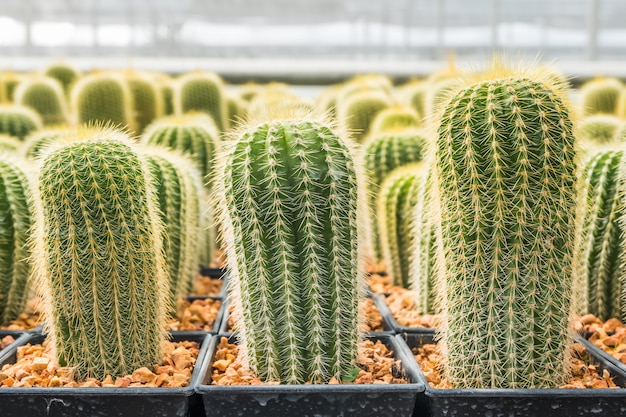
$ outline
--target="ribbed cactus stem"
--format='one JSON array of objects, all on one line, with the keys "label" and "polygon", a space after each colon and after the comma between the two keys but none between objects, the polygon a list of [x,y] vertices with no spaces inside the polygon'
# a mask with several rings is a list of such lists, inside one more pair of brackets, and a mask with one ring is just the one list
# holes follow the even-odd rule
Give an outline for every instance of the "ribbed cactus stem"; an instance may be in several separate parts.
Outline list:
[{"label": "ribbed cactus stem", "polygon": [[355,366],[359,338],[358,325],[358,306],[363,284],[363,261],[360,230],[361,214],[357,212],[357,201],[361,192],[351,150],[348,143],[322,122],[310,117],[289,117],[259,124],[233,142],[225,156],[221,171],[221,223],[231,271],[231,290],[239,320],[237,325],[249,366],[264,380],[288,383],[327,382],[334,376],[339,378]]},{"label": "ribbed cactus stem", "polygon": [[393,284],[408,289],[410,285],[410,257],[413,244],[413,236],[411,232],[413,228],[415,206],[417,205],[419,187],[423,173],[423,167],[418,163],[398,168],[390,173],[382,184],[377,200],[378,209],[376,214],[378,219],[382,250]]},{"label": "ribbed cactus stem", "polygon": [[29,295],[29,277],[32,270],[29,247],[26,243],[30,235],[30,229],[32,222],[33,203],[28,180],[22,168],[25,161],[2,154],[0,158],[0,325],[7,325],[13,320],[17,319],[24,309]]},{"label": "ribbed cactus stem", "polygon": [[561,90],[551,88],[548,78],[495,69],[483,79],[462,88],[450,99],[443,110],[438,129],[436,157],[445,260],[446,308],[446,329],[442,338],[446,355],[445,374],[454,386],[485,388],[557,387],[567,379],[570,336],[569,321],[572,296],[572,266],[576,204],[576,170],[574,138],[568,108]]},{"label": "ribbed cactus stem", "polygon": [[624,274],[623,258],[624,248],[623,241],[624,227],[621,222],[626,211],[623,193],[625,184],[623,168],[623,150],[605,150],[597,153],[591,157],[584,167],[583,178],[584,182],[579,200],[583,212],[578,221],[579,233],[577,233],[576,265],[575,274],[579,288],[586,288],[586,294],[578,308],[580,314],[591,313],[603,320],[613,317],[626,318],[622,311],[622,285]]},{"label": "ribbed cactus stem", "polygon": [[39,195],[34,239],[38,284],[44,301],[47,332],[61,365],[73,367],[77,378],[92,377],[102,379],[107,375],[114,377],[126,375],[143,366],[150,367],[161,362],[161,343],[166,337],[165,325],[166,321],[168,278],[163,255],[162,234],[155,194],[151,186],[147,164],[133,147],[133,143],[125,134],[104,130],[98,134],[85,137],[78,133],[75,138],[49,148],[40,161],[37,190]]}]

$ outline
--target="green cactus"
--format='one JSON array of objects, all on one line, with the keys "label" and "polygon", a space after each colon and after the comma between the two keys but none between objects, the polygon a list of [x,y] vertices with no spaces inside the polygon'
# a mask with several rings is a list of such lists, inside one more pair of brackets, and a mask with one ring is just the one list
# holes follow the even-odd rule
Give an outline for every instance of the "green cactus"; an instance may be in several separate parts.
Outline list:
[{"label": "green cactus", "polygon": [[34,245],[35,273],[44,303],[44,314],[49,338],[54,347],[59,365],[72,367],[78,379],[93,377],[101,380],[107,375],[114,377],[126,375],[141,367],[160,363],[162,359],[161,344],[167,336],[165,325],[168,309],[168,277],[163,254],[162,233],[156,197],[150,181],[147,163],[127,135],[116,131],[103,129],[97,134],[82,135],[80,130],[75,137],[49,147],[41,158],[38,171]]},{"label": "green cactus", "polygon": [[81,75],[79,70],[68,64],[63,62],[59,62],[49,66],[44,70],[44,74],[49,77],[56,79],[62,86],[64,92],[66,96],[69,96],[71,89],[72,85],[79,79]]},{"label": "green cactus", "polygon": [[7,325],[13,320],[17,319],[24,309],[29,295],[29,277],[32,271],[32,264],[30,260],[30,251],[27,244],[30,234],[30,228],[32,223],[33,201],[29,187],[28,179],[23,169],[24,161],[2,152],[0,156],[0,325]]},{"label": "green cactus", "polygon": [[65,94],[61,85],[56,79],[44,76],[31,76],[23,80],[17,87],[14,94],[14,101],[17,105],[21,105],[29,107],[35,110],[40,115],[44,125],[54,125],[67,123],[68,119],[68,115]]},{"label": "green cactus", "polygon": [[413,129],[403,129],[395,131],[373,134],[364,145],[362,152],[367,180],[369,213],[371,220],[370,230],[373,255],[377,261],[383,258],[382,251],[378,234],[378,229],[376,207],[376,199],[381,185],[387,175],[398,167],[421,161],[423,159],[428,141],[426,135],[421,131]]},{"label": "green cactus", "polygon": [[606,114],[594,114],[596,115],[589,116],[581,120],[578,126],[578,139],[586,142],[591,145],[602,145],[610,143],[614,141],[616,133],[623,122],[615,116]]},{"label": "green cactus", "polygon": [[586,289],[587,293],[581,295],[577,309],[580,314],[591,313],[603,320],[614,317],[624,320],[626,316],[626,308],[621,301],[626,290],[621,283],[625,273],[623,264],[624,248],[622,241],[625,227],[621,222],[626,212],[622,194],[625,183],[622,169],[624,152],[620,150],[606,150],[594,154],[585,165],[582,177],[584,182],[579,198],[581,213],[577,222],[575,267],[577,287]]},{"label": "green cactus", "polygon": [[131,71],[124,72],[124,77],[129,88],[132,104],[135,133],[140,135],[149,124],[154,120],[162,116],[164,111],[164,105],[162,96],[157,83],[150,74]]},{"label": "green cactus", "polygon": [[438,109],[445,105],[452,96],[459,83],[456,78],[446,78],[429,86],[426,92],[425,102],[426,108],[426,117],[434,117],[437,113]]},{"label": "green cactus", "polygon": [[583,115],[587,116],[600,113],[609,114],[615,114],[619,95],[623,88],[623,84],[617,78],[596,78],[583,84],[580,90],[580,97]]},{"label": "green cactus", "polygon": [[411,281],[410,277],[411,273],[409,268],[413,243],[413,228],[415,209],[418,199],[418,193],[423,174],[423,167],[418,163],[397,168],[388,175],[381,185],[377,200],[377,208],[378,228],[383,256],[386,262],[388,272],[394,285],[409,289]]},{"label": "green cactus", "polygon": [[413,80],[400,87],[399,93],[400,101],[412,107],[416,111],[420,118],[426,114],[425,102],[426,100],[426,93],[428,85],[426,82],[418,80]]},{"label": "green cactus", "polygon": [[193,285],[193,280],[199,264],[199,243],[198,239],[201,215],[200,210],[200,201],[202,186],[199,172],[188,158],[165,148],[153,146],[146,148],[145,153],[148,161],[159,203],[161,218],[163,225],[163,240],[165,248],[165,257],[170,281],[169,290],[171,305],[175,305],[177,299],[189,293]]},{"label": "green cactus", "polygon": [[132,110],[132,98],[129,88],[122,75],[111,73],[95,73],[83,77],[74,84],[71,94],[71,106],[79,124],[100,124],[111,125],[121,128],[127,128],[131,131],[136,131]]},{"label": "green cactus", "polygon": [[357,213],[357,200],[361,198],[360,174],[355,168],[350,141],[342,139],[322,121],[305,116],[283,119],[277,118],[255,126],[231,143],[220,168],[219,202],[225,247],[230,265],[230,293],[233,298],[242,344],[249,367],[265,381],[279,381],[283,383],[326,383],[334,376],[340,379],[356,365],[358,338],[358,304],[363,292],[364,264],[360,235],[361,209]]},{"label": "green cactus", "polygon": [[0,74],[0,103],[13,103],[14,99],[14,93],[15,89],[19,83],[23,80],[24,76],[20,74],[15,73],[11,71],[7,71]]},{"label": "green cactus", "polygon": [[11,154],[17,154],[21,149],[24,143],[15,137],[3,134],[0,134],[0,153],[5,152]]},{"label": "green cactus", "polygon": [[431,163],[425,170],[417,189],[417,201],[414,209],[412,222],[410,226],[410,232],[412,245],[409,254],[409,277],[410,283],[409,287],[415,295],[415,310],[421,314],[436,314],[438,307],[436,277],[436,258],[438,250],[435,227],[436,227],[433,200],[433,185],[434,167]]},{"label": "green cactus", "polygon": [[393,106],[382,110],[377,114],[372,123],[370,129],[371,132],[379,132],[394,131],[399,129],[418,128],[421,124],[420,117],[411,106],[395,105]]},{"label": "green cactus", "polygon": [[624,119],[626,119],[626,87],[624,87],[621,91],[618,97],[616,107],[616,114],[619,118]]},{"label": "green cactus", "polygon": [[387,94],[380,91],[366,91],[352,94],[344,100],[338,100],[337,105],[337,119],[350,130],[357,142],[363,142],[369,133],[371,124],[374,119],[379,112],[393,105],[392,101]]},{"label": "green cactus", "polygon": [[32,132],[42,127],[42,122],[40,116],[34,111],[28,107],[16,105],[0,105],[0,133],[10,135],[22,140]]},{"label": "green cactus", "polygon": [[223,81],[217,74],[209,72],[195,72],[182,75],[176,82],[174,89],[174,100],[175,114],[180,115],[191,112],[201,112],[210,116],[213,120],[220,133],[229,128],[227,117],[227,105],[225,97]]},{"label": "green cactus", "polygon": [[234,96],[228,95],[226,99],[227,103],[228,123],[231,128],[239,124],[246,116],[246,103]]},{"label": "green cactus", "polygon": [[[23,157],[29,160],[34,160],[38,158],[47,146],[64,137],[69,132],[67,129],[57,128],[53,128],[51,129],[44,129],[36,131],[26,137],[22,146],[20,149]],[[95,128],[94,132],[98,130]]]},{"label": "green cactus", "polygon": [[576,201],[576,147],[565,92],[540,73],[507,71],[499,65],[479,80],[467,84],[456,93],[444,108],[437,128],[436,164],[445,268],[439,277],[445,284],[445,330],[442,334],[443,349],[446,354],[444,374],[455,388],[502,388],[559,387],[568,377],[570,334],[569,321],[572,298],[572,266]]}]

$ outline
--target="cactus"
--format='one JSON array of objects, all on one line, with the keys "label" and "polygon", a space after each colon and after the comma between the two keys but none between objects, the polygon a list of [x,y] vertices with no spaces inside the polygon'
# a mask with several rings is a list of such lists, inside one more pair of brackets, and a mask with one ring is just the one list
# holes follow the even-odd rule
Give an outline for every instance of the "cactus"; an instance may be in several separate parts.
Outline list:
[{"label": "cactus", "polygon": [[387,94],[379,91],[366,91],[352,94],[344,100],[337,100],[337,117],[338,121],[347,127],[352,133],[357,142],[363,142],[369,133],[371,123],[379,112],[393,105],[393,103]]},{"label": "cactus", "polygon": [[157,201],[151,185],[147,163],[133,147],[133,142],[124,133],[103,129],[98,134],[77,132],[74,137],[50,146],[41,158],[38,170],[34,246],[37,285],[44,301],[44,315],[49,339],[54,347],[59,365],[72,367],[78,379],[90,377],[102,379],[109,374],[113,377],[126,375],[141,367],[160,363],[162,359],[161,344],[167,335],[165,327],[168,308],[168,279],[163,253]]},{"label": "cactus", "polygon": [[428,85],[425,81],[413,80],[400,87],[399,92],[399,100],[406,105],[410,105],[417,113],[420,118],[426,114],[425,102],[426,98],[426,93]]},{"label": "cactus", "polygon": [[16,138],[5,134],[0,134],[0,153],[4,152],[10,154],[17,153],[22,149],[23,142]]},{"label": "cactus", "polygon": [[315,104],[316,108],[320,109],[326,113],[333,120],[337,118],[336,111],[337,98],[342,85],[332,85],[323,89],[316,99]]},{"label": "cactus", "polygon": [[439,108],[446,104],[453,94],[458,84],[457,78],[448,78],[439,81],[429,86],[426,92],[425,102],[426,110],[426,117],[433,117],[436,115]]},{"label": "cactus", "polygon": [[14,99],[14,93],[15,89],[19,83],[23,80],[24,76],[10,71],[0,73],[0,103],[13,103]]},{"label": "cactus", "polygon": [[274,89],[269,89],[262,92],[258,93],[248,106],[247,110],[248,116],[258,119],[262,119],[265,114],[272,113],[288,113],[299,109],[303,111],[312,111],[313,109],[310,103],[303,99],[288,91],[282,91]]},{"label": "cactus", "polygon": [[378,229],[376,209],[376,200],[380,186],[388,174],[398,167],[421,161],[424,157],[427,139],[423,132],[411,129],[382,133],[371,136],[365,144],[362,153],[367,178],[369,202],[369,213],[371,218],[370,233],[370,239],[373,246],[373,255],[377,261],[382,258],[382,251],[378,234]]},{"label": "cactus", "polygon": [[79,79],[72,88],[71,97],[71,106],[80,124],[99,124],[111,125],[121,128],[127,127],[131,132],[136,130],[133,119],[131,94],[127,84],[121,75],[110,73],[94,73]]},{"label": "cactus", "polygon": [[34,160],[38,158],[42,152],[44,152],[45,148],[56,141],[61,139],[69,131],[65,129],[43,129],[34,132],[25,138],[23,145],[20,149],[23,157],[29,160]]},{"label": "cactus", "polygon": [[371,132],[381,132],[392,131],[400,129],[417,128],[421,125],[420,117],[411,106],[395,105],[386,109],[382,110],[377,114],[372,123],[370,129]]},{"label": "cactus", "polygon": [[442,334],[443,351],[446,355],[444,373],[454,387],[502,388],[559,387],[568,377],[570,334],[569,321],[572,298],[572,265],[576,203],[576,152],[574,135],[564,90],[539,72],[506,70],[500,65],[460,89],[444,107],[437,130],[436,165],[445,266],[439,278],[445,283],[445,330]]},{"label": "cactus", "polygon": [[413,238],[412,234],[415,208],[418,198],[418,193],[424,170],[420,164],[412,164],[398,168],[390,173],[381,185],[377,200],[377,208],[378,228],[382,250],[393,284],[408,289],[410,285],[410,270],[409,266],[413,244]]},{"label": "cactus", "polygon": [[157,84],[149,74],[132,71],[127,71],[124,76],[130,92],[134,117],[133,117],[136,134],[140,135],[147,126],[154,120],[162,116],[164,109],[164,105],[162,96]]},{"label": "cactus", "polygon": [[580,90],[580,97],[582,109],[582,113],[586,116],[603,113],[615,115],[619,95],[623,88],[623,84],[617,78],[597,78],[583,84]]},{"label": "cactus", "polygon": [[224,90],[223,81],[217,74],[208,72],[195,72],[182,75],[176,82],[174,88],[174,100],[175,114],[180,115],[191,112],[201,112],[210,116],[213,120],[220,133],[228,129],[227,108]]},{"label": "cactus", "polygon": [[7,325],[13,320],[17,319],[24,309],[29,295],[29,279],[32,269],[32,264],[30,260],[30,251],[26,243],[30,235],[30,228],[32,223],[33,203],[27,176],[21,167],[25,162],[4,153],[0,157],[0,279],[0,325]]},{"label": "cactus", "polygon": [[412,245],[409,252],[409,277],[410,283],[409,287],[415,295],[415,310],[421,314],[433,314],[438,312],[436,277],[436,258],[438,250],[435,228],[436,224],[433,203],[433,186],[434,166],[429,163],[418,186],[417,195],[417,201],[415,205],[412,222],[410,226],[410,233]]},{"label": "cactus", "polygon": [[596,114],[582,119],[578,126],[578,139],[585,141],[589,144],[596,145],[602,145],[610,143],[614,141],[616,133],[622,123],[620,119],[615,116],[606,114]]},{"label": "cactus", "polygon": [[579,314],[591,313],[603,320],[614,317],[624,320],[626,316],[626,306],[621,305],[625,290],[621,283],[625,273],[623,264],[624,246],[621,241],[624,234],[624,226],[621,222],[626,213],[623,192],[625,184],[622,168],[624,151],[620,150],[606,150],[594,154],[585,165],[582,176],[584,183],[579,198],[579,204],[582,211],[577,221],[577,238],[575,256],[575,276],[578,282],[577,287],[586,289],[587,293],[582,295],[577,306]]},{"label": "cactus", "polygon": [[222,232],[230,270],[230,293],[233,298],[243,350],[249,366],[263,380],[293,384],[306,382],[327,383],[333,376],[340,378],[356,365],[358,337],[358,306],[363,290],[364,269],[360,230],[362,211],[357,212],[357,201],[362,197],[359,174],[354,165],[350,141],[343,139],[322,121],[315,118],[295,114],[291,117],[276,118],[253,127],[231,143],[221,163],[219,194]]},{"label": "cactus", "polygon": [[228,123],[231,128],[239,124],[243,120],[245,119],[246,113],[246,103],[234,96],[228,95],[226,99],[227,103]]},{"label": "cactus", "polygon": [[193,285],[193,278],[199,264],[199,255],[198,236],[200,232],[200,200],[202,185],[199,172],[188,158],[161,147],[147,147],[145,151],[154,183],[159,204],[161,217],[163,225],[163,240],[165,248],[165,256],[169,279],[169,291],[172,307],[177,299],[189,293]]},{"label": "cactus", "polygon": [[626,87],[623,87],[618,97],[616,107],[616,114],[619,118],[624,119],[626,119]]},{"label": "cactus", "polygon": [[79,79],[81,75],[79,71],[75,68],[63,62],[59,62],[49,66],[44,70],[44,74],[49,77],[56,79],[61,85],[65,94],[65,96],[69,96],[71,89],[72,85]]},{"label": "cactus", "polygon": [[22,140],[32,132],[42,127],[42,122],[40,117],[36,112],[25,106],[11,105],[0,105],[0,133],[10,135]]},{"label": "cactus", "polygon": [[29,107],[35,110],[40,115],[44,125],[51,125],[67,123],[68,119],[66,100],[65,94],[61,85],[56,79],[44,76],[33,76],[23,80],[17,87],[14,94],[14,100],[17,105],[21,105]]}]

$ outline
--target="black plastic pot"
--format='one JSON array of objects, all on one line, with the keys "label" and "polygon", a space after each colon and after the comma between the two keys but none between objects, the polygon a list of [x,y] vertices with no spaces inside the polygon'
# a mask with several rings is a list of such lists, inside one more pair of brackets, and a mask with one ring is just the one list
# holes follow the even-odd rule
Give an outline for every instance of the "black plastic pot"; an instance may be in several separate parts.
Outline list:
[{"label": "black plastic pot", "polygon": [[[201,335],[179,332],[171,337],[175,341],[195,341],[202,344],[189,387],[182,388],[4,388],[0,388],[0,416],[17,416],[40,417],[48,416],[73,417],[97,416],[102,417],[137,417],[141,416],[158,417],[172,417],[177,416],[184,417],[202,415],[202,405],[192,388],[199,382],[199,372],[203,367],[203,361],[207,356],[211,335],[205,333]],[[16,362],[16,346],[0,363],[0,368],[3,364]],[[43,342],[46,336],[32,334],[24,342],[35,344]]]},{"label": "black plastic pot", "polygon": [[[626,380],[626,375],[602,356],[597,349],[582,338],[578,338],[577,342],[582,343],[587,349],[600,371],[607,369],[620,389],[436,389],[426,385],[427,406],[432,417],[555,417],[598,416],[626,416]],[[432,335],[406,334],[403,336],[411,348],[424,344],[433,343]]]},{"label": "black plastic pot", "polygon": [[[30,332],[18,331],[0,330],[0,340],[7,336],[12,336],[15,340],[10,344],[3,349],[0,350],[0,364],[4,359],[4,358],[11,354],[14,348],[25,343],[30,337]],[[0,405],[0,412],[2,409]]]},{"label": "black plastic pot", "polygon": [[209,267],[201,267],[200,270],[200,274],[204,276],[207,276],[211,278],[220,279],[224,277],[227,271],[223,268]]},{"label": "black plastic pot", "polygon": [[385,333],[378,333],[367,336],[373,340],[380,340],[393,350],[396,357],[402,361],[404,374],[409,380],[410,384],[388,385],[381,384],[363,385],[268,385],[246,386],[210,386],[211,371],[215,349],[221,337],[229,337],[232,343],[236,338],[231,334],[222,334],[214,336],[200,375],[200,384],[196,386],[196,392],[201,395],[207,417],[239,416],[296,417],[326,417],[376,417],[380,416],[407,417],[413,415],[416,398],[423,395],[424,383],[420,381],[416,364],[403,340],[393,335]]},{"label": "black plastic pot", "polygon": [[376,304],[383,317],[385,329],[392,331],[398,334],[402,334],[406,333],[409,334],[413,333],[429,335],[435,335],[436,330],[432,328],[420,327],[411,327],[401,326],[397,321],[390,310],[385,300],[384,294],[375,294],[373,297]]}]

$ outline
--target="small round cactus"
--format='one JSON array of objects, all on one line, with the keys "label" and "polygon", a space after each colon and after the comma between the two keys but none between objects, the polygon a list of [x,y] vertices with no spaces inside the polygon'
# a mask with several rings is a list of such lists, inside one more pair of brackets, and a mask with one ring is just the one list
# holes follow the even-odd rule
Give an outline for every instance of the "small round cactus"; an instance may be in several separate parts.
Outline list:
[{"label": "small round cactus", "polygon": [[162,116],[164,104],[162,96],[157,84],[150,74],[132,71],[126,71],[124,76],[130,92],[134,119],[135,133],[140,135],[147,126],[154,120]]},{"label": "small round cactus", "polygon": [[377,133],[378,132],[396,131],[400,129],[418,128],[421,125],[420,116],[411,106],[396,105],[380,111],[373,120],[369,131]]},{"label": "small round cactus", "polygon": [[42,122],[40,116],[34,111],[28,107],[15,105],[0,105],[0,133],[6,134],[17,138],[23,140],[26,136],[42,127]]},{"label": "small round cactus", "polygon": [[147,163],[135,149],[133,141],[125,134],[107,129],[86,135],[79,129],[74,136],[49,147],[39,161],[33,247],[37,284],[43,300],[46,329],[60,365],[72,367],[78,379],[92,377],[99,379],[126,375],[138,368],[160,363],[162,359],[162,342],[166,337],[166,313],[170,308],[168,301],[168,277],[163,254],[162,233],[156,197],[150,181]]},{"label": "small round cactus", "polygon": [[578,139],[584,141],[590,145],[603,145],[608,144],[614,141],[616,133],[623,122],[616,116],[605,114],[594,114],[596,115],[589,116],[581,120],[578,126]]},{"label": "small round cactus", "polygon": [[44,74],[49,77],[56,79],[62,86],[64,92],[66,96],[69,96],[70,91],[73,84],[80,78],[81,74],[79,70],[68,64],[63,62],[60,62],[49,65],[44,71]]},{"label": "small round cactus", "polygon": [[275,117],[257,125],[252,124],[239,138],[229,143],[220,167],[219,186],[220,219],[230,271],[230,291],[235,307],[236,327],[240,333],[242,349],[249,366],[262,380],[286,383],[326,383],[333,377],[340,379],[356,365],[359,336],[359,301],[363,295],[364,264],[361,242],[362,211],[358,207],[362,193],[360,173],[355,166],[350,141],[342,138],[323,121],[309,116]]},{"label": "small round cactus", "polygon": [[174,85],[174,100],[175,114],[180,115],[192,112],[200,112],[209,115],[213,120],[220,133],[224,131],[229,127],[227,117],[227,108],[223,82],[217,74],[209,72],[195,72],[182,75],[177,79]]},{"label": "small round cactus", "polygon": [[363,142],[369,133],[371,124],[374,119],[379,112],[393,105],[392,101],[387,94],[380,91],[367,91],[354,93],[343,100],[338,100],[337,107],[337,120],[349,129],[357,142]]},{"label": "small round cactus", "polygon": [[24,76],[11,71],[7,71],[0,74],[0,104],[5,102],[5,104],[14,102],[14,93],[15,89],[19,83],[23,80]]},{"label": "small round cactus", "polygon": [[66,100],[66,96],[60,83],[54,78],[43,76],[31,76],[23,80],[17,87],[14,94],[14,100],[16,104],[26,106],[35,110],[40,115],[44,125],[55,125],[67,123],[68,119]]},{"label": "small round cactus", "polygon": [[580,96],[582,113],[587,116],[595,114],[615,114],[619,95],[624,87],[620,80],[613,78],[597,78],[585,83],[580,89]]}]

